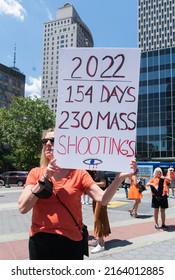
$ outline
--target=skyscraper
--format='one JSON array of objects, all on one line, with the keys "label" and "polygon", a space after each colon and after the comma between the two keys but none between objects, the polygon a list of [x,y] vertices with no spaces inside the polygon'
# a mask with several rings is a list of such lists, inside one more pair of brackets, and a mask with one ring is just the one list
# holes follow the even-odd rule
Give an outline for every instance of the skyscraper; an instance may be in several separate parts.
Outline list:
[{"label": "skyscraper", "polygon": [[138,45],[143,51],[147,51],[165,48],[169,48],[170,47],[175,46],[175,0],[138,0]]},{"label": "skyscraper", "polygon": [[62,7],[57,10],[56,15],[56,20],[44,23],[43,37],[43,51],[42,74],[42,83],[41,96],[42,98],[55,113],[57,109],[58,82],[59,62],[59,48],[76,47],[94,47],[93,39],[90,31],[78,14],[75,9],[71,4],[67,3]]},{"label": "skyscraper", "polygon": [[138,113],[137,136],[137,155],[140,160],[168,161],[174,160],[175,152],[175,68],[175,0],[138,0],[138,44],[142,51],[141,60],[140,76],[139,99]]}]

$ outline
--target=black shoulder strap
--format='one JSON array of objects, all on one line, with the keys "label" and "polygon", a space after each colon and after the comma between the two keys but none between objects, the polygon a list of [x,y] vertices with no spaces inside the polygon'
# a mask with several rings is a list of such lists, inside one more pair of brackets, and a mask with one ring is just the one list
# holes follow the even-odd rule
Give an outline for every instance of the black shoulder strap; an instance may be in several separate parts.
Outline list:
[{"label": "black shoulder strap", "polygon": [[158,185],[158,189],[157,190],[159,195],[162,196],[163,192],[163,190],[164,178],[160,178],[159,181]]},{"label": "black shoulder strap", "polygon": [[81,232],[82,234],[82,230],[74,217],[69,209],[60,199],[61,198],[59,198],[54,186],[53,185],[53,189],[57,199],[66,209],[69,213],[76,224]]}]

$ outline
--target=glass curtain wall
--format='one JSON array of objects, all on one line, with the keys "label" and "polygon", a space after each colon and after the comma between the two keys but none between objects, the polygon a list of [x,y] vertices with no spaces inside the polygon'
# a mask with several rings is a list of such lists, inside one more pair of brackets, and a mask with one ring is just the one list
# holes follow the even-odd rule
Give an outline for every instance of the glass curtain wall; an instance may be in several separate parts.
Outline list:
[{"label": "glass curtain wall", "polygon": [[168,49],[163,49],[146,52],[143,52],[141,56],[140,80],[139,95],[138,114],[137,133],[137,146],[136,155],[139,160],[173,160],[175,155],[175,79],[175,48],[166,48]]}]

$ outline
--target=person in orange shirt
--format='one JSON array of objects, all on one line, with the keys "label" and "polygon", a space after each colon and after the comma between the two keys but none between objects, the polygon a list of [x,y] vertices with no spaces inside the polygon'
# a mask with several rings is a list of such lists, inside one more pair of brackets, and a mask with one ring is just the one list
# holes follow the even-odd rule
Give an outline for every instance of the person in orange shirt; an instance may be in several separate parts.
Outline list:
[{"label": "person in orange shirt", "polygon": [[165,223],[165,209],[168,208],[168,188],[169,182],[168,178],[164,177],[163,178],[163,173],[161,168],[157,167],[159,168],[155,168],[153,175],[153,178],[150,179],[149,182],[147,182],[146,186],[150,186],[152,194],[152,208],[154,208],[154,213],[155,229],[160,229],[158,221],[159,208],[161,212],[161,220],[162,224],[161,228],[165,230],[166,229],[168,229],[168,227]]},{"label": "person in orange shirt", "polygon": [[171,187],[172,194],[173,195],[168,197],[175,198],[174,194],[175,182],[175,174],[173,166],[172,168],[171,166],[168,170],[167,174],[165,175],[171,179],[169,187],[169,191]]},{"label": "person in orange shirt", "polygon": [[43,145],[40,162],[40,167],[33,168],[29,173],[23,190],[18,200],[19,208],[20,211],[23,215],[32,209],[32,221],[30,230],[29,245],[29,260],[84,260],[83,241],[81,230],[83,227],[81,195],[85,193],[91,197],[94,200],[105,206],[110,201],[125,178],[131,174],[136,173],[137,169],[136,159],[131,160],[130,165],[131,169],[131,173],[118,173],[113,181],[108,188],[104,191],[96,184],[90,175],[86,170],[70,169],[64,169],[57,165],[56,160],[53,155],[54,149],[54,129],[52,128],[44,132],[42,136],[42,143]]},{"label": "person in orange shirt", "polygon": [[138,207],[141,201],[142,195],[139,191],[138,185],[138,181],[136,176],[134,174],[133,176],[131,176],[130,181],[130,183],[131,181],[130,186],[128,194],[128,199],[131,200],[135,200],[135,202],[133,206],[129,209],[130,215],[136,218],[138,215],[137,216]]}]

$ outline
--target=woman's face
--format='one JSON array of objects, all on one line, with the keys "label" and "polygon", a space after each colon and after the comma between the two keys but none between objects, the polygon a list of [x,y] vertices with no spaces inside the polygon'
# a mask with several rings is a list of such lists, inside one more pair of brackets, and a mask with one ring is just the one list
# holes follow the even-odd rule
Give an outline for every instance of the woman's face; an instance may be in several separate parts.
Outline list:
[{"label": "woman's face", "polygon": [[156,177],[160,178],[162,174],[161,171],[157,171],[156,173]]},{"label": "woman's face", "polygon": [[44,152],[46,156],[49,160],[53,159],[54,143],[54,131],[50,131],[52,132],[47,132],[45,136],[42,139],[43,146],[44,150]]}]

